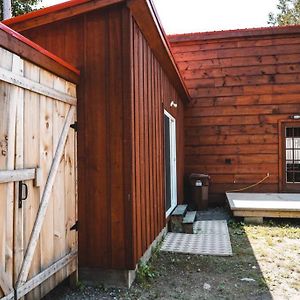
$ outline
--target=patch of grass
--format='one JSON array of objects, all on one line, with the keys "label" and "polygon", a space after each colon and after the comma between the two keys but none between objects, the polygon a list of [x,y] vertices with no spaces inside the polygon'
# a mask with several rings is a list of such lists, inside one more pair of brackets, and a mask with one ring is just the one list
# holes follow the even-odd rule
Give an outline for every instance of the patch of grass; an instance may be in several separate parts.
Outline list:
[{"label": "patch of grass", "polygon": [[270,220],[261,225],[245,225],[244,228],[246,232],[249,237],[254,239],[258,236],[268,236],[275,237],[279,239],[285,238],[294,239],[300,239],[300,228],[299,224],[293,224],[289,222],[283,221],[278,221],[276,222],[272,220]]},{"label": "patch of grass", "polygon": [[299,281],[295,281],[291,284],[291,288],[292,287],[298,291],[300,291],[300,282]]},{"label": "patch of grass", "polygon": [[269,236],[265,236],[267,237],[265,239],[269,247],[273,247],[275,243],[274,242],[273,238]]},{"label": "patch of grass", "polygon": [[83,291],[86,285],[81,281],[79,279],[76,284],[76,288],[81,291]]},{"label": "patch of grass", "polygon": [[244,223],[242,222],[237,222],[234,220],[229,220],[228,223],[229,228],[234,229],[243,229],[244,225]]}]

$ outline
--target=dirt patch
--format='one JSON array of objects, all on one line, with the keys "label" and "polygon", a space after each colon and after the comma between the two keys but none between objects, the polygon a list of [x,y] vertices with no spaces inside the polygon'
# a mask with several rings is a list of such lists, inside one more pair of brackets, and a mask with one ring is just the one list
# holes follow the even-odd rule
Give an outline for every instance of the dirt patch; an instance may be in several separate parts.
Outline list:
[{"label": "dirt patch", "polygon": [[71,290],[66,286],[60,286],[48,297],[52,299],[180,299],[254,299],[300,299],[300,268],[299,264],[300,258],[300,225],[294,224],[269,222],[261,226],[252,226],[229,221],[230,234],[234,255],[230,257],[221,257],[194,255],[189,255],[166,253],[157,251],[153,256],[149,264],[141,266],[138,278],[130,290],[124,289],[106,289],[100,286],[96,287],[86,286],[80,283],[76,290]]}]

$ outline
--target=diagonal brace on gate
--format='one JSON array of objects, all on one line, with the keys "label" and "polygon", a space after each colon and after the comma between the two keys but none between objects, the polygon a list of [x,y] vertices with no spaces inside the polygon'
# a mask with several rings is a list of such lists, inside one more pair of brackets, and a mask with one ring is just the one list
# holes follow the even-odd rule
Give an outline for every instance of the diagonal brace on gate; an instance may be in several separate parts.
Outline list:
[{"label": "diagonal brace on gate", "polygon": [[72,105],[69,111],[61,134],[59,140],[51,167],[43,193],[40,204],[38,212],[30,238],[23,262],[20,271],[16,285],[17,288],[24,284],[26,282],[29,272],[35,250],[45,217],[49,203],[51,195],[52,188],[54,184],[56,175],[59,168],[60,163],[63,153],[69,130],[72,120],[76,108]]},{"label": "diagonal brace on gate", "polygon": [[12,291],[13,293],[13,288],[10,286],[8,277],[5,271],[5,269],[4,271],[0,265],[0,286],[4,293],[4,295],[7,295],[11,293]]}]

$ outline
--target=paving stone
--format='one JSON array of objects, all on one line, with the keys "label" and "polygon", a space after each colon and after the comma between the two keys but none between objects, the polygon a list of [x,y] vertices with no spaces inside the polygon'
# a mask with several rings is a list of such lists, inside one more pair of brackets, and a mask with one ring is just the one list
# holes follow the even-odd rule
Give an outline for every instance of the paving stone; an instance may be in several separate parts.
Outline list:
[{"label": "paving stone", "polygon": [[220,221],[201,221],[195,222],[194,227],[194,232],[199,232],[194,234],[176,233],[168,233],[162,245],[161,250],[164,251],[191,254],[213,255],[222,256],[232,256],[232,250],[227,224],[225,220]]}]

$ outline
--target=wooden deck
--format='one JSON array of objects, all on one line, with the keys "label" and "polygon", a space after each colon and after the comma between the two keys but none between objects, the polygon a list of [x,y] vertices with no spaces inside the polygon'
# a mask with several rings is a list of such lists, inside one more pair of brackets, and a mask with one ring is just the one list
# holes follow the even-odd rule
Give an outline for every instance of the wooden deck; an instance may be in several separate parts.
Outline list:
[{"label": "wooden deck", "polygon": [[232,211],[234,216],[245,217],[253,217],[260,218],[267,217],[290,218],[300,218],[300,194],[292,193],[226,193],[226,194],[230,208]]}]

